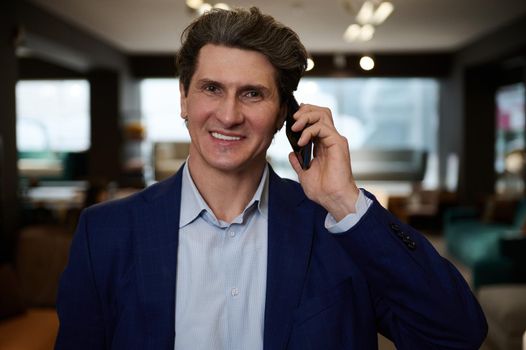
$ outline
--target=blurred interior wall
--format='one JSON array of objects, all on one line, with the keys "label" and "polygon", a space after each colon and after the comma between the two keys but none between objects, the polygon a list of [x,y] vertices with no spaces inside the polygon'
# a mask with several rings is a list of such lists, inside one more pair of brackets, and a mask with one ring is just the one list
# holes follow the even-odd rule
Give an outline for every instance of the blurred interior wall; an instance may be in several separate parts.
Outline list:
[{"label": "blurred interior wall", "polygon": [[5,260],[10,258],[7,247],[11,245],[14,233],[18,224],[18,181],[16,139],[16,120],[15,87],[17,79],[17,61],[15,53],[15,41],[17,36],[16,5],[14,0],[0,1],[0,128],[0,259]]}]

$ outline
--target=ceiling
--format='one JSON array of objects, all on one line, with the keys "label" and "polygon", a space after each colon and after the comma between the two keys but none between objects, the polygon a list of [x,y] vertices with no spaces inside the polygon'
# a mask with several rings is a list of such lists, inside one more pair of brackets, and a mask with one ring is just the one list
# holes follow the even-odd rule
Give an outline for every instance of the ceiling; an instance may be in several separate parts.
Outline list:
[{"label": "ceiling", "polygon": [[[255,5],[295,30],[311,53],[344,52],[398,52],[447,51],[456,49],[526,14],[526,0],[392,0],[395,6],[394,12],[377,30],[373,39],[365,43],[347,43],[342,40],[342,35],[348,25],[353,22],[353,18],[343,7],[340,0],[221,0],[232,6],[248,6]],[[187,10],[183,0],[30,0],[42,7],[128,53],[169,53],[178,49],[180,33],[193,18],[193,14]]]}]

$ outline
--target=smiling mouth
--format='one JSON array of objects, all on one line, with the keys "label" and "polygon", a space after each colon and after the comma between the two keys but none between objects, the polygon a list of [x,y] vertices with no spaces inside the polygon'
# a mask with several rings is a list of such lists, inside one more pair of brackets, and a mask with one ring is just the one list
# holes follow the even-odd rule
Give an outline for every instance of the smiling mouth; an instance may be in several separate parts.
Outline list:
[{"label": "smiling mouth", "polygon": [[229,136],[221,134],[217,132],[213,132],[211,133],[212,137],[213,137],[220,140],[231,141],[237,141],[241,140],[241,137],[233,136]]}]

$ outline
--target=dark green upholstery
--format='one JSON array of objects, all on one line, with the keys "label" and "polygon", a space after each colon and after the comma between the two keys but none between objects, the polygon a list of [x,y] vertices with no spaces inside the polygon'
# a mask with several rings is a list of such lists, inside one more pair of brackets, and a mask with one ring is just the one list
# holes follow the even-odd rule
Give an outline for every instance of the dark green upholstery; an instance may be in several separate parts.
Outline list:
[{"label": "dark green upholstery", "polygon": [[[18,159],[31,159],[48,160],[52,160],[59,161],[63,164],[68,153],[63,152],[43,151],[18,151]],[[59,176],[52,176],[54,177],[46,176],[40,177],[35,180],[64,180],[64,173]],[[24,180],[22,175],[20,180]]]},{"label": "dark green upholstery", "polygon": [[526,237],[522,235],[521,229],[526,220],[526,197],[518,203],[511,225],[484,222],[472,208],[453,208],[446,212],[444,220],[444,235],[448,252],[454,258],[472,270],[473,276],[473,284],[475,288],[488,284],[526,282],[526,270],[520,266],[525,265],[524,257],[526,257]]},{"label": "dark green upholstery", "polygon": [[88,163],[88,151],[76,152],[63,152],[41,151],[18,151],[18,159],[43,159],[56,160],[61,162],[63,166],[63,170],[61,176],[47,177],[41,177],[36,180],[56,180],[60,181],[81,180],[86,179],[88,170],[87,171]]}]

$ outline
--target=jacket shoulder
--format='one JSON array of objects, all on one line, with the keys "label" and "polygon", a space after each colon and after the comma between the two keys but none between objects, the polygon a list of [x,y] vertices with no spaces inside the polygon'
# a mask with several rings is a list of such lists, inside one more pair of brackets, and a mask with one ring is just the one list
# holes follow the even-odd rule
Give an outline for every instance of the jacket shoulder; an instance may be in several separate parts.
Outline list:
[{"label": "jacket shoulder", "polygon": [[157,201],[176,200],[179,196],[181,187],[180,184],[180,171],[178,173],[167,179],[156,183],[126,197],[112,200],[96,204],[85,209],[82,214],[83,217],[89,217],[91,222],[98,222],[113,226],[112,223],[120,225],[130,220],[130,216],[139,211],[143,208]]}]

